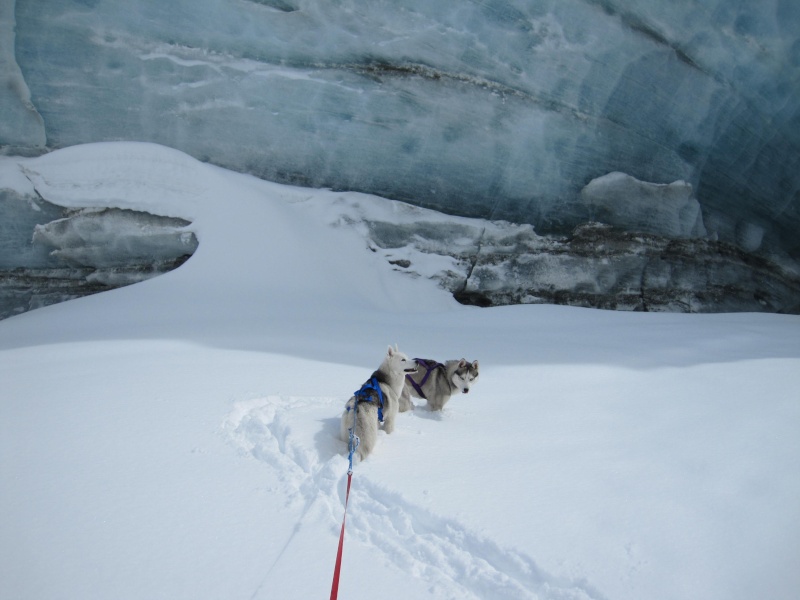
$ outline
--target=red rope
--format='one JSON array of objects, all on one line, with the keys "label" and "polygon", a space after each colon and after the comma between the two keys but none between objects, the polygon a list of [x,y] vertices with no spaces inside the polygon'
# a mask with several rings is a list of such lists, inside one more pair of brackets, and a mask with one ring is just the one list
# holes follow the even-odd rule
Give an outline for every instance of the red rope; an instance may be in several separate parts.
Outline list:
[{"label": "red rope", "polygon": [[330,600],[337,600],[342,556],[345,527],[347,506],[348,505],[351,482],[352,475],[352,471],[348,471],[347,488],[343,519],[339,541],[334,573],[331,592]]}]

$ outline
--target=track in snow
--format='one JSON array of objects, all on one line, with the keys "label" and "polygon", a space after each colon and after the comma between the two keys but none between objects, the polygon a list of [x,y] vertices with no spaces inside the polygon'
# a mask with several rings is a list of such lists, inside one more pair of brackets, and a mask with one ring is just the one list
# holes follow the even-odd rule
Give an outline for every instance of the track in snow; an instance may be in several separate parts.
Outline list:
[{"label": "track in snow", "polygon": [[[562,600],[600,600],[602,596],[583,581],[554,577],[542,571],[530,557],[516,550],[503,548],[490,539],[475,533],[454,519],[439,515],[411,502],[398,491],[389,489],[359,474],[356,466],[347,519],[347,537],[373,548],[392,566],[427,582],[433,598],[470,598]],[[345,444],[338,439],[339,417],[346,399],[279,396],[272,396],[238,403],[225,421],[225,429],[238,446],[274,469],[289,502],[301,510],[295,534],[311,514],[323,513],[337,535],[341,522],[347,465]],[[279,561],[291,537],[275,560]],[[332,416],[320,422],[319,414]]]}]

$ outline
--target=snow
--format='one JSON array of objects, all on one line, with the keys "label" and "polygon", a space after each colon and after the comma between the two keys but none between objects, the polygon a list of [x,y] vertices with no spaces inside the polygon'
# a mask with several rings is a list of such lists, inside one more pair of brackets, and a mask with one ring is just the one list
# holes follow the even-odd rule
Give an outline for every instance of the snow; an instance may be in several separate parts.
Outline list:
[{"label": "snow", "polygon": [[177,270],[142,283],[23,314],[0,322],[0,598],[197,599],[321,598],[329,594],[344,504],[348,452],[336,436],[341,409],[394,343],[414,357],[480,359],[482,374],[469,395],[455,396],[440,414],[418,408],[400,416],[396,433],[381,436],[376,451],[353,471],[339,598],[508,598],[636,600],[794,598],[800,586],[800,397],[800,318],[793,316],[754,314],[697,315],[620,313],[541,305],[481,309],[459,305],[432,281],[395,272],[382,253],[369,251],[360,232],[333,218],[336,203],[381,215],[403,207],[374,196],[279,186],[203,164],[173,150],[149,144],[117,143],[73,147],[34,159],[3,158],[0,186],[22,167],[43,198],[68,206],[130,208],[189,220],[201,244],[192,258]]}]

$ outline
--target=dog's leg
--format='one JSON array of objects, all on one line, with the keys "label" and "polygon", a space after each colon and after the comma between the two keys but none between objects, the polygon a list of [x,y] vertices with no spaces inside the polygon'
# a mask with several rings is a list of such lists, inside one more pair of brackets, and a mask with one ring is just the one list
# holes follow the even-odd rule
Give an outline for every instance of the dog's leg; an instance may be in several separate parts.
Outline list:
[{"label": "dog's leg", "polygon": [[371,429],[363,428],[359,437],[359,444],[357,449],[357,453],[361,461],[365,460],[374,448],[376,440],[376,432],[373,432]]},{"label": "dog's leg", "polygon": [[399,400],[399,412],[406,412],[410,410],[414,410],[415,406],[411,398],[408,386],[404,386]]},{"label": "dog's leg", "polygon": [[396,418],[398,414],[400,405],[402,402],[402,390],[398,395],[398,392],[394,390],[385,390],[384,392],[386,400],[384,410],[384,423],[383,428],[386,433],[390,434],[394,431]]},{"label": "dog's leg", "polygon": [[357,452],[361,460],[365,460],[373,450],[377,442],[378,430],[377,408],[372,403],[360,403],[358,406],[357,423],[356,427],[359,440]]},{"label": "dog's leg", "polygon": [[394,415],[387,415],[385,418],[383,428],[386,433],[390,434],[394,431],[395,425],[395,420]]}]

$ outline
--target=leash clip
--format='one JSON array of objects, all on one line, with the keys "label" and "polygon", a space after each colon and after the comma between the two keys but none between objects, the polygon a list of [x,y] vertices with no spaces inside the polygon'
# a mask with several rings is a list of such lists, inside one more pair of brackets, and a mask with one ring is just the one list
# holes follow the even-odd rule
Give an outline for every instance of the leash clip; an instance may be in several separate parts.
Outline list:
[{"label": "leash clip", "polygon": [[356,450],[360,443],[360,439],[354,432],[354,427],[349,429],[349,466],[347,474],[351,475],[353,471],[353,457]]}]

